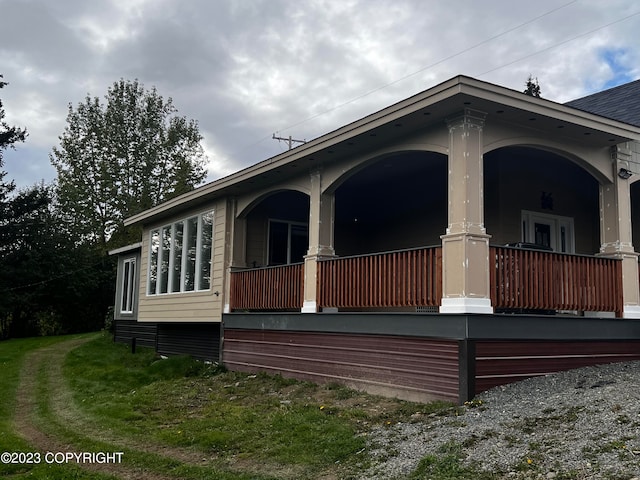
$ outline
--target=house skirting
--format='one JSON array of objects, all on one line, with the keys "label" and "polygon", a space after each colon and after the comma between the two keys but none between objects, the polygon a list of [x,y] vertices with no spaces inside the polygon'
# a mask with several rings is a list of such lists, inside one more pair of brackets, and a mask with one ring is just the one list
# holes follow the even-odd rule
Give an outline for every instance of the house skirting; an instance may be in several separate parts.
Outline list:
[{"label": "house skirting", "polygon": [[154,348],[159,355],[169,356],[180,355],[188,355],[200,360],[216,362],[220,361],[221,326],[220,322],[200,323],[179,321],[173,322],[140,322],[133,320],[114,320],[114,342],[132,344],[134,341],[136,346],[149,347]]},{"label": "house skirting", "polygon": [[113,336],[114,342],[130,344],[134,341],[137,346],[156,348],[157,330],[157,323],[139,322],[132,320],[113,319]]},{"label": "house skirting", "polygon": [[323,383],[337,382],[366,391],[415,401],[446,400],[461,403],[470,399],[483,390],[529,377],[595,364],[634,360],[640,360],[640,321],[589,317],[517,315],[456,315],[401,313],[329,313],[315,314],[293,313],[233,313],[224,315],[222,362],[231,370],[252,372],[265,371],[289,377]]}]

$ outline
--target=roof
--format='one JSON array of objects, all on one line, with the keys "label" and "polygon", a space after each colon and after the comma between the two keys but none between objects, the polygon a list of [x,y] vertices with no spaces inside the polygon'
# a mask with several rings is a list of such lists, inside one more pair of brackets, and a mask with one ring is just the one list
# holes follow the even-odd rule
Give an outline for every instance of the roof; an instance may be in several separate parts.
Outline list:
[{"label": "roof", "polygon": [[119,254],[132,252],[138,250],[140,250],[142,246],[142,242],[136,242],[136,243],[128,245],[118,248],[111,250],[107,253],[110,255],[115,255]]},{"label": "roof", "polygon": [[640,126],[640,79],[577,99],[567,102],[566,105],[584,111],[637,126]]},{"label": "roof", "polygon": [[632,140],[640,140],[640,126],[631,125],[545,99],[528,96],[521,92],[469,77],[460,75],[310,141],[293,149],[262,161],[230,175],[197,188],[125,220],[125,226],[152,223],[188,210],[201,207],[211,201],[224,196],[234,196],[279,184],[306,170],[366,152],[374,146],[380,146],[395,139],[400,135],[409,135],[440,124],[468,109],[485,112],[507,123],[526,125],[536,119],[536,129],[552,134],[561,125],[565,135],[594,148],[600,148]]}]

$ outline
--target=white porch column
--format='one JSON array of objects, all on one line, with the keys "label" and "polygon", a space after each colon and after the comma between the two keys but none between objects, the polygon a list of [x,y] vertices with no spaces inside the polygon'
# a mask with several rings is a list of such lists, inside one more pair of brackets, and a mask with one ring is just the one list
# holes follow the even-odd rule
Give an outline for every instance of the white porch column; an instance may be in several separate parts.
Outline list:
[{"label": "white porch column", "polygon": [[442,237],[443,259],[443,295],[440,313],[493,313],[490,297],[489,262],[489,243],[490,235],[486,234],[484,223],[483,166],[483,145],[482,132],[486,115],[482,112],[466,109],[460,115],[447,121],[449,132],[448,185],[448,228]]},{"label": "white porch column", "polygon": [[334,215],[335,203],[334,194],[322,193],[322,170],[314,170],[310,176],[309,238],[309,248],[304,260],[304,293],[302,313],[314,313],[318,312],[317,297],[317,268],[318,260],[324,257],[335,257],[334,242]]},{"label": "white porch column", "polygon": [[631,217],[630,184],[629,179],[622,178],[619,174],[621,168],[628,171],[632,154],[625,144],[611,147],[614,182],[610,184],[600,185],[600,234],[601,240],[600,255],[621,259],[622,263],[623,318],[640,318],[640,289],[638,271],[638,254],[634,250],[632,242],[632,224]]},{"label": "white porch column", "polygon": [[246,218],[237,218],[237,203],[236,199],[229,199],[227,202],[226,216],[225,255],[227,260],[224,299],[225,297],[224,309],[224,313],[229,313],[230,311],[231,273],[233,267],[246,267]]}]

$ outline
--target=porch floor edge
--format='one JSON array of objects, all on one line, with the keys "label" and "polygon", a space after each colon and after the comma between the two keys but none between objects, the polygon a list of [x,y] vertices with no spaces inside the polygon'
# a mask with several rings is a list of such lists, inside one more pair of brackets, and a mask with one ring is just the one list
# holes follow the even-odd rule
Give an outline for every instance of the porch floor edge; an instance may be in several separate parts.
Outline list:
[{"label": "porch floor edge", "polygon": [[640,319],[572,316],[557,315],[473,314],[390,313],[380,312],[350,313],[230,313],[223,315],[223,328],[338,333],[426,337],[459,340],[480,340],[484,339],[503,340],[640,340]]}]

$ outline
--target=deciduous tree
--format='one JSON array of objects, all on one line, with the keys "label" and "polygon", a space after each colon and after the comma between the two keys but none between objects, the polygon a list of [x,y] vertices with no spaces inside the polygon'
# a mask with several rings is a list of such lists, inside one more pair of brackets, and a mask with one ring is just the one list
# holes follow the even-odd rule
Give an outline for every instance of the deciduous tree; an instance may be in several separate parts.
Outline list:
[{"label": "deciduous tree", "polygon": [[192,189],[204,179],[206,158],[200,143],[202,139],[197,122],[178,115],[171,98],[165,100],[154,88],[147,90],[137,81],[126,81],[121,79],[109,88],[103,104],[98,98],[88,96],[75,108],[69,104],[66,129],[60,137],[60,147],[53,149],[50,158],[58,173],[58,195],[61,206],[75,225],[80,238],[94,240],[106,245],[109,239],[116,238],[109,244],[115,247],[132,240],[124,231],[123,222],[125,218]]}]

